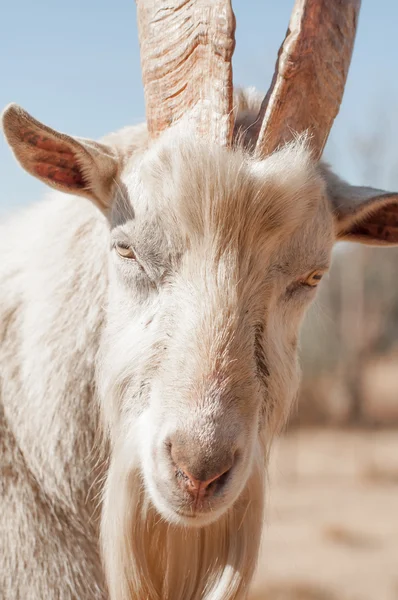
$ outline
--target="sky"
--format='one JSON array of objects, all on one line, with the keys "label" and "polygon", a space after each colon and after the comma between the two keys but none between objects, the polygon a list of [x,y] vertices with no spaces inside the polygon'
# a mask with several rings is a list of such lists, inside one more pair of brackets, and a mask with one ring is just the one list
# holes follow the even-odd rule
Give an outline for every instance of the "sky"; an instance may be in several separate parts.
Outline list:
[{"label": "sky", "polygon": [[[129,124],[141,122],[145,118],[134,0],[34,0],[15,0],[2,4],[0,26],[0,110],[10,102],[17,102],[37,118],[55,129],[83,137],[96,138]],[[355,48],[342,105],[324,154],[340,175],[355,183],[398,186],[398,97],[398,52],[396,30],[398,19],[398,2],[394,0],[363,0]],[[233,64],[235,85],[255,86],[265,92],[271,81],[278,49],[284,38],[294,0],[234,0],[233,5],[237,21],[236,46]],[[17,207],[36,201],[45,193],[46,187],[23,171],[17,164],[4,140],[0,134],[0,213],[8,212]],[[364,160],[363,156],[370,148],[372,159]]]}]

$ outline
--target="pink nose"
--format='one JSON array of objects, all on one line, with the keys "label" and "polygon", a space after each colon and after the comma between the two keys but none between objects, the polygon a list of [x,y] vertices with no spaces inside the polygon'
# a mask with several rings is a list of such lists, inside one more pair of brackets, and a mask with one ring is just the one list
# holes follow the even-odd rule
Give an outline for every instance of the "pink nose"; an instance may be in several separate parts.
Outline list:
[{"label": "pink nose", "polygon": [[220,473],[206,480],[199,480],[192,476],[186,469],[176,466],[176,475],[181,487],[183,487],[194,499],[202,499],[207,496],[209,496],[227,480],[227,475],[230,470],[230,468],[225,469]]},{"label": "pink nose", "polygon": [[180,434],[173,439],[168,441],[167,445],[177,481],[181,489],[189,494],[192,498],[197,500],[209,497],[216,492],[220,490],[227,480],[234,463],[235,456],[231,451],[231,447],[213,445],[215,446],[210,450],[201,448],[200,444]]}]

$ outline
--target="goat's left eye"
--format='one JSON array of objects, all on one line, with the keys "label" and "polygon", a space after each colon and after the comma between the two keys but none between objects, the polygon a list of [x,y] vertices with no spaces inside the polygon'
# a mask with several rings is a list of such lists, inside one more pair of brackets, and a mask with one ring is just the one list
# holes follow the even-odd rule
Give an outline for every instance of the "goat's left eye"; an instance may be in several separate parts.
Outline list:
[{"label": "goat's left eye", "polygon": [[319,270],[315,270],[303,278],[299,281],[300,284],[306,286],[313,288],[317,287],[321,280],[324,274],[324,272]]},{"label": "goat's left eye", "polygon": [[122,245],[123,244],[116,244],[115,247],[116,251],[119,255],[120,256],[126,259],[136,259],[135,254],[131,247]]}]

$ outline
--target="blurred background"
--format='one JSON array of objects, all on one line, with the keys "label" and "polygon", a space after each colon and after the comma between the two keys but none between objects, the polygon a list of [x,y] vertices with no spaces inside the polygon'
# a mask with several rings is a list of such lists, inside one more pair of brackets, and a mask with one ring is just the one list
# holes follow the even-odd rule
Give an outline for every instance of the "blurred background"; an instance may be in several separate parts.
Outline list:
[{"label": "blurred background", "polygon": [[[304,382],[287,432],[275,444],[271,466],[264,545],[251,600],[398,600],[398,249],[383,250],[343,244],[336,247],[333,266],[306,321],[302,337],[301,358]],[[143,121],[144,112],[134,0],[75,0],[17,0],[2,5],[0,28],[0,108],[12,100],[52,127],[79,136],[96,138],[125,125]],[[398,4],[395,0],[363,0],[353,58],[341,110],[333,128],[324,156],[339,174],[353,183],[398,190],[398,55],[396,31]],[[237,21],[237,45],[234,60],[234,84],[266,90],[271,80],[277,53],[286,31],[294,0],[237,0],[233,3]],[[18,168],[2,137],[0,141],[0,216],[40,199],[46,188]]]}]

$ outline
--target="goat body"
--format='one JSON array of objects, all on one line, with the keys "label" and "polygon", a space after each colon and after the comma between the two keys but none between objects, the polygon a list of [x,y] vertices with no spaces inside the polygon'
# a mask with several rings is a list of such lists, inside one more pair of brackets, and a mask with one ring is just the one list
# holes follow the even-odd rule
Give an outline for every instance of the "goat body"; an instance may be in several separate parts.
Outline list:
[{"label": "goat body", "polygon": [[[349,237],[372,243],[397,243],[396,227],[386,216],[397,197],[367,188],[351,188],[313,160],[302,139],[259,161],[250,154],[250,126],[260,107],[254,93],[238,93],[234,150],[209,146],[171,130],[149,148],[145,126],[129,128],[105,138],[101,144],[67,138],[16,112],[5,115],[5,132],[23,167],[73,196],[54,191],[45,201],[12,217],[0,228],[0,470],[0,589],[3,600],[75,599],[150,600],[229,600],[245,598],[256,563],[261,532],[265,471],[270,441],[288,415],[298,384],[296,353],[298,328],[317,282],[328,267],[333,241]],[[190,502],[188,479],[215,482],[201,504]],[[93,160],[99,162],[98,173],[92,176],[88,170]],[[64,171],[76,153],[71,173]]]}]

